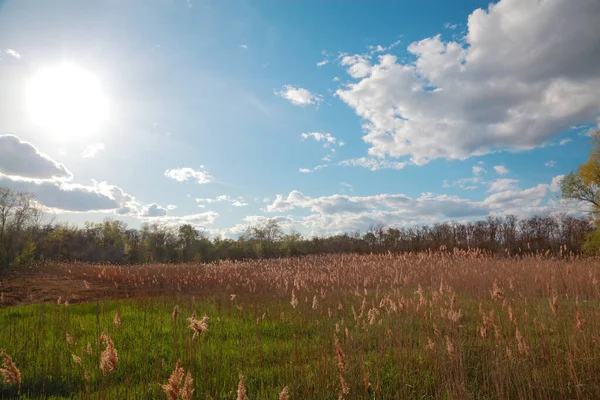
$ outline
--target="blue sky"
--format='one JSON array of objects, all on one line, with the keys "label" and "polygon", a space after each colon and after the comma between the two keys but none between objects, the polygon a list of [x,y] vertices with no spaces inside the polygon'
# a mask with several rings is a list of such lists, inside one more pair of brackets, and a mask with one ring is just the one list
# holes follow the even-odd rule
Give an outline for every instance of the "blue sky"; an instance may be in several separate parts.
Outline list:
[{"label": "blue sky", "polygon": [[[57,220],[79,224],[108,217],[121,218],[134,227],[145,221],[171,225],[189,222],[207,233],[234,236],[246,226],[276,216],[285,228],[318,235],[368,228],[371,224],[401,225],[482,218],[489,214],[578,213],[576,205],[559,203],[558,179],[586,159],[590,132],[597,125],[600,112],[600,25],[600,4],[594,0],[502,0],[494,4],[482,1],[214,1],[210,0],[134,1],[48,1],[8,0],[0,3],[0,136],[0,185],[31,191]],[[96,77],[109,110],[99,124],[60,132],[47,121],[32,121],[29,88],[38,71],[67,64]],[[95,107],[85,90],[82,98],[67,98],[73,109],[59,110],[67,119]],[[51,109],[56,92],[44,93]]]}]

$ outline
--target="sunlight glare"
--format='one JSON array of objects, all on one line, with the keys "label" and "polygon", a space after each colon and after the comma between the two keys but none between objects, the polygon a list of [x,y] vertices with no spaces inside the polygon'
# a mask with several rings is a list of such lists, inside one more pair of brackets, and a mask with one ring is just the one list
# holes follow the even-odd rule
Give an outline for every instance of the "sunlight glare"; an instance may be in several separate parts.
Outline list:
[{"label": "sunlight glare", "polygon": [[57,139],[66,140],[83,135],[87,135],[96,133],[107,116],[108,110],[108,103],[103,93],[98,77],[94,74],[69,63],[64,63],[57,66],[46,68],[39,70],[27,84],[26,93],[28,111],[32,122]]}]

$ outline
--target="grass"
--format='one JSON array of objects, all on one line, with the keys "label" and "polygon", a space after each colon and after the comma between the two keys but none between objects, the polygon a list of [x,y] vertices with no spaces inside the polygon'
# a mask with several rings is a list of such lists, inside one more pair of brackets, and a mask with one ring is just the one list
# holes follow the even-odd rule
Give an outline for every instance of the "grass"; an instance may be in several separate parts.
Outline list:
[{"label": "grass", "polygon": [[[20,392],[15,384],[0,384],[0,398],[96,398],[100,399],[167,398],[161,386],[167,382],[178,360],[194,379],[195,398],[236,399],[239,372],[243,373],[249,399],[276,399],[284,387],[288,385],[291,399],[360,399],[433,398],[600,398],[600,323],[597,261],[569,258],[557,260],[534,257],[511,259],[490,258],[477,253],[431,253],[399,256],[333,256],[210,265],[123,267],[68,265],[70,279],[107,279],[130,291],[130,299],[101,301],[69,305],[50,303],[0,309],[0,344],[12,357],[23,375]],[[102,332],[111,336],[118,354],[117,371],[104,375],[100,369],[100,356],[106,345],[98,343]],[[192,314],[209,317],[208,330],[195,340],[187,319]],[[555,315],[550,304],[555,295],[558,306]],[[291,303],[292,288],[299,304],[294,308]],[[177,304],[180,313],[175,321],[171,312]],[[342,390],[342,379],[350,386],[347,394]],[[120,328],[115,325],[115,313],[121,318]],[[71,355],[82,358],[81,366]],[[334,336],[340,341],[337,353]]]}]

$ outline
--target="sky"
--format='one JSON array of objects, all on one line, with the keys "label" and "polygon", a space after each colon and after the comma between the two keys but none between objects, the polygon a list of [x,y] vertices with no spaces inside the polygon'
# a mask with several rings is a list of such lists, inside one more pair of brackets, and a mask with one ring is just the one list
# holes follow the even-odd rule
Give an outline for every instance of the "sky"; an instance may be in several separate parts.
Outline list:
[{"label": "sky", "polygon": [[74,225],[116,217],[134,228],[146,222],[172,226],[188,223],[210,236],[236,237],[249,225],[276,217],[283,228],[310,236],[367,230],[376,223],[397,226],[483,219],[490,215],[512,214],[523,217],[548,213],[581,213],[581,206],[560,200],[559,179],[587,159],[590,135],[600,124],[600,2],[594,0],[409,1],[259,0],[67,1],[0,0],[0,186],[31,192],[53,220]]}]

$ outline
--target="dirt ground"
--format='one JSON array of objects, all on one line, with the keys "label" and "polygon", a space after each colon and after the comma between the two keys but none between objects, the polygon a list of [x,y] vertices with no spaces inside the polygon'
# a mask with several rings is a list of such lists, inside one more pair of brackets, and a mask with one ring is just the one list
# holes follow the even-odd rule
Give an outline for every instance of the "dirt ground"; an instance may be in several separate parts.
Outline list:
[{"label": "dirt ground", "polygon": [[25,270],[16,271],[6,276],[0,275],[0,308],[22,305],[49,302],[57,302],[60,297],[62,302],[67,301],[71,304],[94,301],[104,299],[126,298],[130,296],[130,290],[126,287],[116,287],[105,280],[89,278],[85,280],[73,276],[60,267],[46,265]]}]

